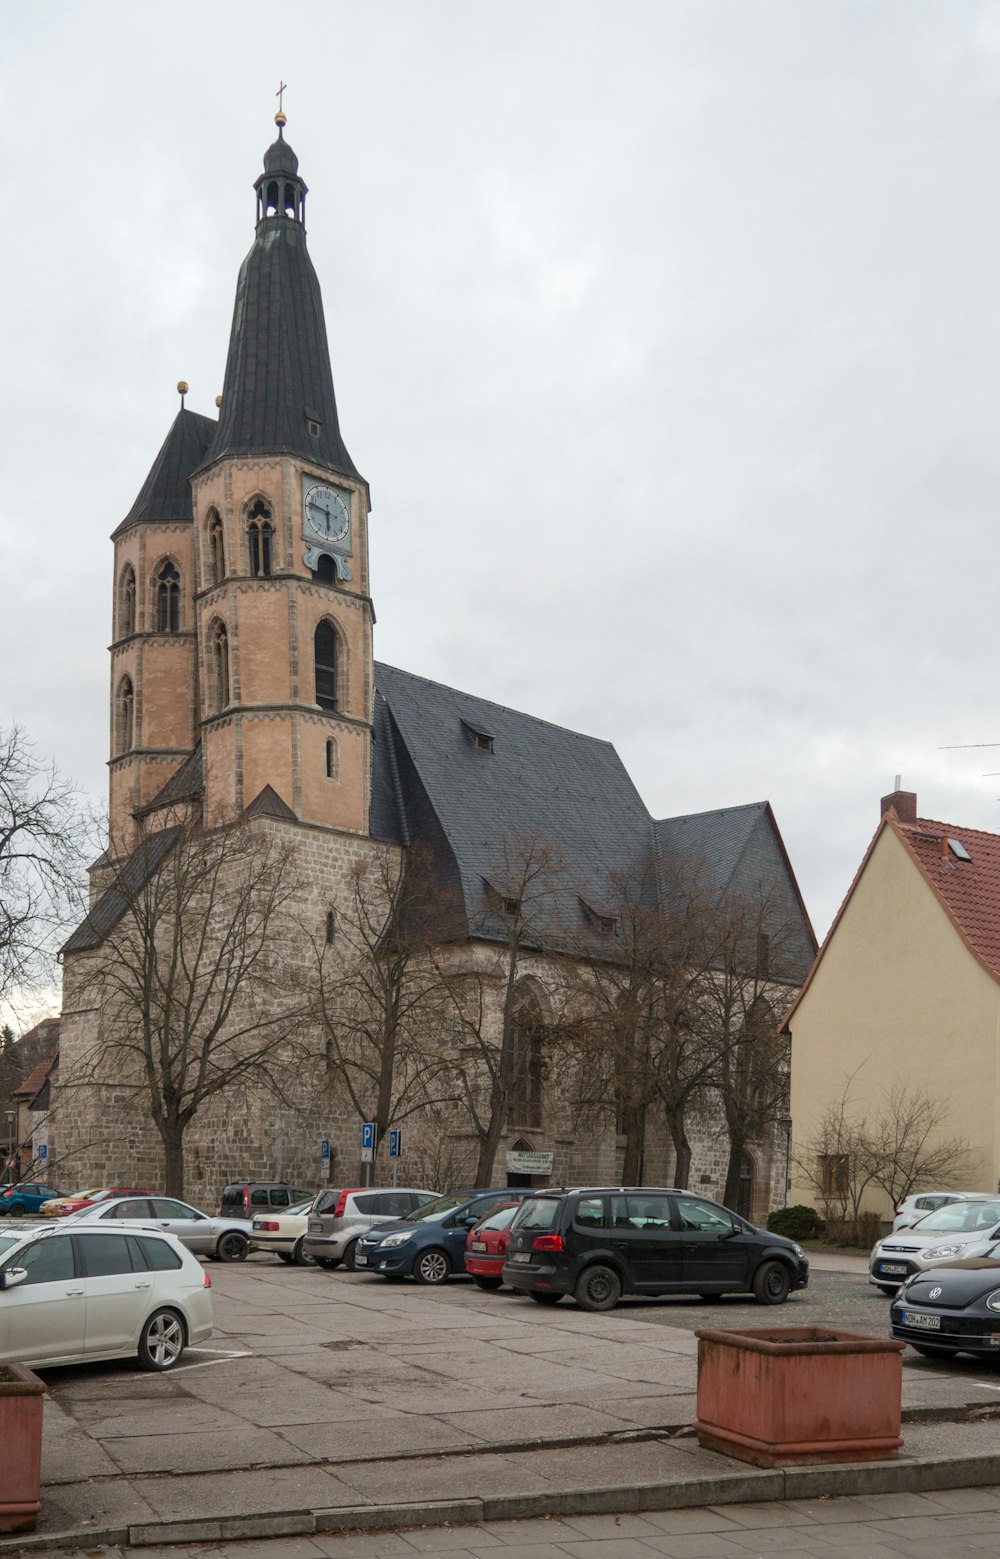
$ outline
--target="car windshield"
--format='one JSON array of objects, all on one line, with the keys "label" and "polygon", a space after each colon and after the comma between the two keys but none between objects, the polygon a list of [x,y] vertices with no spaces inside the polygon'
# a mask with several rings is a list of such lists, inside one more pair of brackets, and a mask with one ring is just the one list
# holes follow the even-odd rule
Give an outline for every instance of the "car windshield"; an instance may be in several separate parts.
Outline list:
[{"label": "car windshield", "polygon": [[1000,1220],[1000,1202],[992,1201],[988,1203],[960,1202],[951,1204],[932,1213],[920,1221],[915,1232],[922,1234],[939,1232],[954,1233],[963,1233],[992,1229]]},{"label": "car windshield", "polygon": [[299,1203],[283,1211],[289,1216],[306,1214],[312,1204],[312,1197],[310,1199]]},{"label": "car windshield", "polygon": [[21,1236],[0,1236],[0,1259],[19,1243]]},{"label": "car windshield", "polygon": [[508,1227],[519,1208],[520,1204],[516,1204],[492,1213],[487,1217],[483,1219],[475,1226],[473,1233],[504,1230]]},{"label": "car windshield", "polygon": [[441,1221],[451,1212],[467,1203],[470,1198],[461,1196],[444,1196],[415,1209],[405,1217],[404,1221]]}]

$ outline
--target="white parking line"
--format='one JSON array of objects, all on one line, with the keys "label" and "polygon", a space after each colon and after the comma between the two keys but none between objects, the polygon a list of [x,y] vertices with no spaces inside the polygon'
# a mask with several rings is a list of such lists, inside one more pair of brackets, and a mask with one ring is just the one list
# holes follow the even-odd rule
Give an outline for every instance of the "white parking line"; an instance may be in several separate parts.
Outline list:
[{"label": "white parking line", "polygon": [[199,1363],[188,1365],[181,1364],[181,1370],[187,1369],[202,1368],[236,1359],[255,1356],[248,1350],[221,1350],[190,1347],[185,1350],[185,1357],[195,1353],[209,1353],[216,1355]]}]

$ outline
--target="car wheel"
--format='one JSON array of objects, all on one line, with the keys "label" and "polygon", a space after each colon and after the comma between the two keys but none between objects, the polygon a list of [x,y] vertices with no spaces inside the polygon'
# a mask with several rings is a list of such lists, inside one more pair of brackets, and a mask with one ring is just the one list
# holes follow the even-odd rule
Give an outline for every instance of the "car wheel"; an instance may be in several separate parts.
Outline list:
[{"label": "car wheel", "polygon": [[314,1259],[316,1264],[325,1270],[332,1270],[338,1267],[340,1264],[339,1260],[332,1258],[326,1258],[318,1257]]},{"label": "car wheel", "polygon": [[184,1324],[180,1316],[173,1310],[163,1309],[154,1313],[144,1325],[138,1347],[138,1359],[142,1368],[149,1371],[163,1372],[173,1367],[181,1357],[186,1341]]},{"label": "car wheel", "polygon": [[561,1293],[550,1291],[533,1290],[529,1292],[529,1297],[537,1303],[545,1305],[553,1305],[559,1303],[563,1296]]},{"label": "car wheel", "polygon": [[574,1292],[575,1300],[580,1307],[590,1311],[605,1311],[616,1307],[621,1295],[621,1283],[617,1274],[612,1268],[602,1265],[595,1265],[585,1269],[578,1280]]},{"label": "car wheel", "polygon": [[286,1252],[279,1251],[275,1253],[278,1257],[278,1259],[287,1264],[291,1262],[292,1256]]},{"label": "car wheel", "polygon": [[292,1260],[296,1265],[303,1266],[315,1265],[315,1259],[304,1251],[304,1237],[300,1237],[294,1246],[290,1257],[286,1258]]},{"label": "car wheel", "polygon": [[502,1278],[494,1276],[473,1275],[475,1284],[482,1290],[491,1292],[497,1290],[502,1287]]},{"label": "car wheel", "polygon": [[752,1286],[755,1299],[761,1304],[772,1305],[783,1303],[787,1298],[791,1287],[790,1276],[787,1268],[781,1261],[774,1260],[764,1262],[755,1273]]},{"label": "car wheel", "polygon": [[923,1344],[919,1345],[911,1342],[910,1346],[919,1354],[925,1357],[936,1359],[949,1358],[953,1356],[956,1350]]},{"label": "car wheel", "polygon": [[249,1243],[245,1235],[236,1230],[231,1230],[222,1235],[217,1242],[216,1254],[222,1262],[237,1262],[245,1260],[249,1252]]},{"label": "car wheel", "polygon": [[446,1251],[438,1249],[424,1251],[417,1259],[413,1268],[413,1275],[417,1282],[426,1285],[437,1285],[445,1282],[450,1275],[451,1264]]},{"label": "car wheel", "polygon": [[896,1295],[898,1291],[898,1287],[891,1287],[887,1285],[877,1284],[875,1286],[880,1294],[886,1298],[893,1299]]},{"label": "car wheel", "polygon": [[344,1251],[341,1262],[345,1270],[353,1272],[359,1270],[355,1265],[355,1256],[358,1239],[356,1238],[349,1242]]},{"label": "car wheel", "polygon": [[14,1217],[23,1217],[25,1214],[25,1207],[21,1204],[13,1204],[10,1209],[10,1215]]}]

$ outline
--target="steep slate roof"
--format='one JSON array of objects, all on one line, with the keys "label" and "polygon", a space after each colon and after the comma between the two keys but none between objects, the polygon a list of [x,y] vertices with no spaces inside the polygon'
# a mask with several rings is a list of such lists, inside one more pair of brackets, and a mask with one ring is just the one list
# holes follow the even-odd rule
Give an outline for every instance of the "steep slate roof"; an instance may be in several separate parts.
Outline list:
[{"label": "steep slate roof", "polygon": [[[891,830],[904,846],[945,911],[961,940],[986,971],[1000,984],[1000,835],[918,816],[913,822],[902,821],[891,806],[883,815],[820,950],[797,997],[784,1020],[787,1027],[810,986],[846,912],[877,845],[886,829]],[[954,839],[966,849],[971,861],[961,861],[948,847],[948,839]]]},{"label": "steep slate roof", "polygon": [[[203,461],[192,462],[187,472],[224,456],[292,454],[352,477],[360,478],[341,438],[320,286],[306,246],[305,226],[296,218],[281,213],[260,218],[254,243],[240,269],[218,427]],[[298,168],[291,149],[280,139],[266,153],[265,166],[279,155],[290,159],[288,177]],[[320,424],[317,437],[309,433],[308,421]]]},{"label": "steep slate roof", "polygon": [[140,891],[172,849],[182,831],[179,825],[161,831],[140,842],[125,861],[115,884],[105,891],[60,951],[63,955],[91,949],[99,945],[124,916],[128,906],[128,899]]},{"label": "steep slate roof", "polygon": [[[576,940],[588,929],[587,905],[600,917],[616,896],[614,876],[639,871],[653,854],[702,863],[719,892],[751,892],[761,883],[778,882],[781,912],[796,927],[795,978],[801,980],[815,955],[815,940],[768,803],[654,822],[612,745],[377,662],[371,833],[407,844],[418,839],[430,848],[444,889],[454,893],[462,905],[466,929],[484,937],[503,937],[507,927],[497,903],[510,888],[517,841],[531,837],[562,852],[567,868],[535,911],[540,927],[556,940],[570,931]],[[493,750],[482,750],[476,736],[490,738]]]},{"label": "steep slate roof", "polygon": [[202,792],[204,784],[202,747],[200,741],[192,752],[149,802],[134,811],[132,815],[138,819],[171,805],[196,799]]},{"label": "steep slate roof", "polygon": [[113,539],[133,523],[142,520],[160,520],[191,519],[193,515],[192,497],[189,479],[193,471],[201,465],[216,429],[215,420],[182,408],[175,419],[140,491],[130,511],[113,533]]}]

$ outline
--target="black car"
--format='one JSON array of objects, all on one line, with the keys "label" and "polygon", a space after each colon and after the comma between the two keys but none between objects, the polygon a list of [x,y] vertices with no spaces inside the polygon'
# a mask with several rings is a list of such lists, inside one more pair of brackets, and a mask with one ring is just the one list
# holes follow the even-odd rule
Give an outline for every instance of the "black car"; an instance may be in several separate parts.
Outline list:
[{"label": "black car", "polygon": [[893,1300],[890,1314],[892,1336],[907,1343],[919,1353],[929,1357],[946,1357],[962,1352],[983,1356],[1000,1357],[1000,1260],[981,1257],[953,1261],[914,1275],[908,1279]]},{"label": "black car", "polygon": [[729,1292],[750,1293],[762,1304],[777,1304],[808,1283],[808,1261],[800,1247],[787,1238],[759,1230],[723,1206],[685,1190],[626,1187],[537,1192],[516,1214],[510,1228],[503,1282],[540,1303],[555,1303],[570,1293],[584,1310],[610,1310],[624,1294],[697,1294],[706,1298]]}]

